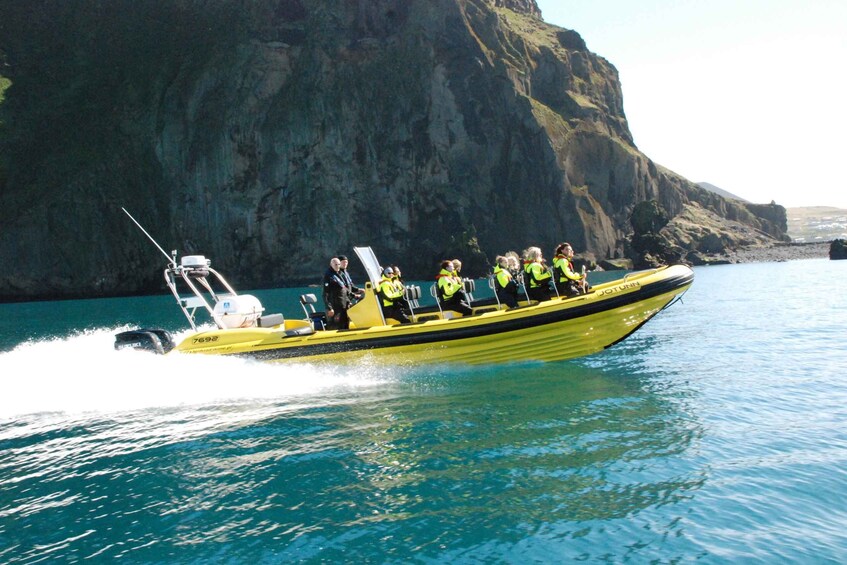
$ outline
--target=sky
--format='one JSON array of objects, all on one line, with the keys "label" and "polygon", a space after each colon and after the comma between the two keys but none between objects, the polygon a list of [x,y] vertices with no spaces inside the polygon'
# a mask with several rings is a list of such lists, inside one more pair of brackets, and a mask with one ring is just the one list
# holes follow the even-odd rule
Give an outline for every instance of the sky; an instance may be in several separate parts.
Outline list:
[{"label": "sky", "polygon": [[546,22],[579,32],[590,50],[618,68],[627,119],[637,147],[655,162],[695,182],[708,182],[754,203],[776,202],[786,207],[847,205],[847,120],[847,0],[536,0]]}]

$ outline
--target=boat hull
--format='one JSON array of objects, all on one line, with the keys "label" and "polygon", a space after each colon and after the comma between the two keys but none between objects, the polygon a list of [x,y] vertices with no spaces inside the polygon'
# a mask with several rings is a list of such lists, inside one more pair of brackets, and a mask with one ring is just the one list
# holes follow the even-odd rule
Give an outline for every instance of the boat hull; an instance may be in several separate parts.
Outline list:
[{"label": "boat hull", "polygon": [[247,356],[269,362],[314,361],[345,362],[369,359],[393,363],[419,363],[447,362],[478,364],[531,361],[559,361],[597,353],[621,341],[684,293],[693,282],[693,270],[684,266],[673,266],[639,273],[595,287],[591,293],[570,299],[558,298],[534,305],[508,310],[498,310],[461,318],[433,320],[418,323],[336,331],[322,331],[303,336],[280,328],[251,328],[207,331],[190,336],[175,348],[178,352]]}]

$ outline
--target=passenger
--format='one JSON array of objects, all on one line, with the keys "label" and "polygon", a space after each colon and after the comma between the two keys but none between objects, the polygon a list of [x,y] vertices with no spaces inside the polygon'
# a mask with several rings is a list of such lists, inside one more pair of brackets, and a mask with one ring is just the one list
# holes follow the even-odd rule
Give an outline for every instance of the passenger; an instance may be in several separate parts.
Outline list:
[{"label": "passenger", "polygon": [[407,311],[411,311],[410,306],[406,297],[406,289],[405,285],[402,280],[402,273],[400,267],[397,265],[392,265],[391,267],[394,272],[393,279],[394,285],[397,290],[402,293],[402,299],[400,300],[401,306]]},{"label": "passenger", "polygon": [[351,299],[351,304],[361,299],[364,295],[364,290],[359,288],[354,285],[347,269],[349,262],[347,256],[343,255],[339,255],[338,258],[341,263],[340,270],[339,272],[343,281],[348,289]]},{"label": "passenger", "polygon": [[509,259],[504,256],[496,256],[496,264],[494,270],[495,292],[501,304],[504,304],[510,308],[517,307],[518,288],[509,270]]},{"label": "passenger", "polygon": [[508,268],[513,278],[517,278],[521,271],[521,264],[520,257],[516,251],[510,251],[505,254],[505,256],[508,261]]},{"label": "passenger", "polygon": [[400,267],[397,265],[392,265],[390,266],[394,273],[392,279],[395,285],[398,289],[402,290],[406,287],[402,281],[402,273]]},{"label": "passenger", "polygon": [[451,310],[459,312],[464,315],[468,315],[472,314],[472,310],[468,302],[463,299],[464,295],[463,283],[455,278],[454,273],[455,268],[451,260],[446,260],[441,262],[441,269],[436,278],[437,282],[437,291],[440,303],[443,310]]},{"label": "passenger", "polygon": [[456,278],[460,281],[462,280],[461,270],[462,266],[462,262],[458,259],[453,259],[452,261],[454,269],[453,273]]},{"label": "passenger", "polygon": [[510,251],[505,254],[508,261],[509,271],[518,288],[518,292],[519,296],[526,296],[528,297],[523,282],[522,268],[520,255],[514,251]]},{"label": "passenger", "polygon": [[407,313],[401,304],[404,297],[403,290],[398,288],[395,283],[394,277],[395,273],[392,267],[388,266],[383,271],[382,277],[378,289],[378,293],[382,300],[382,304],[383,314],[386,319],[392,318],[402,323],[409,323],[410,321]]},{"label": "passenger", "polygon": [[349,320],[347,311],[351,305],[351,299],[350,294],[340,274],[341,261],[337,257],[333,257],[330,262],[330,266],[326,272],[323,279],[323,298],[325,306],[327,318],[327,324],[330,329],[349,329]]},{"label": "passenger", "polygon": [[556,247],[553,266],[555,278],[554,279],[557,290],[560,296],[571,297],[587,293],[587,282],[585,276],[574,271],[572,260],[574,253],[573,249],[569,243],[561,243]]},{"label": "passenger", "polygon": [[466,289],[464,279],[462,275],[461,276],[462,262],[458,259],[454,259],[450,262],[452,262],[454,270],[453,271],[453,275],[456,281],[463,286],[459,292],[461,300],[470,305],[471,304],[471,300]]},{"label": "passenger", "polygon": [[551,293],[550,283],[552,279],[552,275],[549,271],[544,263],[544,259],[540,248],[536,247],[531,247],[524,251],[524,282],[529,298],[540,302],[545,301],[550,299]]}]

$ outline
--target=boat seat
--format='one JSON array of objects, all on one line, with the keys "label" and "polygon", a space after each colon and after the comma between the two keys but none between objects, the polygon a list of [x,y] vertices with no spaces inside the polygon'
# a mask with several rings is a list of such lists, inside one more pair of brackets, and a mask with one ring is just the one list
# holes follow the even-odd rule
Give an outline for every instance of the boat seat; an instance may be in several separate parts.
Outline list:
[{"label": "boat seat", "polygon": [[468,299],[468,303],[473,303],[475,299],[473,295],[475,291],[475,280],[467,278],[463,278],[462,281],[464,290]]},{"label": "boat seat", "polygon": [[300,300],[301,306],[308,317],[312,313],[316,311],[314,304],[318,302],[315,295],[310,293],[311,294],[304,294],[300,296]]},{"label": "boat seat", "polygon": [[415,314],[415,311],[420,307],[419,302],[421,295],[420,287],[415,285],[409,285],[404,287],[404,297],[410,311],[409,316],[410,320],[415,321],[419,321]]},{"label": "boat seat", "polygon": [[[439,311],[441,319],[450,319],[462,317],[463,315],[459,312],[451,310],[444,310],[438,296],[437,282],[430,287],[430,293],[435,300]],[[472,283],[475,281],[468,279],[464,279],[468,282]],[[474,288],[472,284],[470,288]]]},{"label": "boat seat", "polygon": [[419,313],[414,315],[414,322],[423,322],[433,320],[437,320],[441,318],[441,313]]},{"label": "boat seat", "polygon": [[314,330],[323,330],[327,329],[327,319],[326,312],[322,311],[316,311],[314,304],[317,303],[317,297],[313,294],[309,293],[300,296],[300,302],[306,316],[311,323]]},{"label": "boat seat", "polygon": [[413,313],[413,321],[420,322],[431,320],[436,320],[441,318],[441,312],[436,305],[430,305],[426,306],[422,306],[415,309]]},{"label": "boat seat", "polygon": [[286,337],[304,336],[314,334],[316,330],[312,327],[302,327],[286,330],[283,332]]},{"label": "boat seat", "polygon": [[415,285],[406,286],[404,290],[406,299],[409,304],[410,308],[417,309],[419,308],[419,300],[421,297],[421,290],[419,286]]},{"label": "boat seat", "polygon": [[259,327],[266,328],[277,326],[283,324],[285,321],[283,314],[279,313],[264,315],[260,316],[258,322]]},{"label": "boat seat", "polygon": [[487,298],[478,300],[470,304],[474,314],[478,314],[490,311],[496,311],[501,309],[501,305],[499,301],[496,297],[492,298]]}]

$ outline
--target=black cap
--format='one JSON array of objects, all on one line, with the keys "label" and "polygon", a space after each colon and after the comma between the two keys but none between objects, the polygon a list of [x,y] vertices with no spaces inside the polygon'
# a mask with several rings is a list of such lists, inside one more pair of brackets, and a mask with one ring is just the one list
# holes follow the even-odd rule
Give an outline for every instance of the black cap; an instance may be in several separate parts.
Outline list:
[{"label": "black cap", "polygon": [[340,255],[336,257],[341,261],[348,260],[347,256],[345,255]]}]

